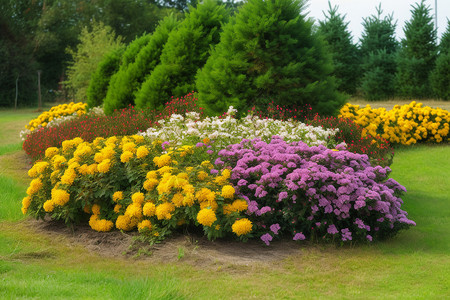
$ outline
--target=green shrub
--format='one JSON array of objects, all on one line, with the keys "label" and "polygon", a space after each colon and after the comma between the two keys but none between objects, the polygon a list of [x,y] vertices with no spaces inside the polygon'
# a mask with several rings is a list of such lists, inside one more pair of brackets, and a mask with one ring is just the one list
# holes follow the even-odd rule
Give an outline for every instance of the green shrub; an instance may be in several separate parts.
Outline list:
[{"label": "green shrub", "polygon": [[250,0],[241,7],[231,22],[224,27],[220,42],[214,49],[206,64],[197,76],[197,88],[199,92],[200,105],[204,107],[209,114],[218,114],[227,110],[230,105],[236,108],[240,111],[244,111],[262,99],[274,99],[278,105],[302,105],[307,103],[311,104],[314,110],[326,114],[334,114],[344,102],[341,95],[335,91],[334,79],[329,76],[333,70],[330,56],[325,49],[324,42],[320,37],[311,31],[312,23],[302,14],[304,5],[303,1],[297,0],[276,0],[272,1]]},{"label": "green shrub", "polygon": [[143,107],[158,108],[172,96],[179,97],[195,90],[195,76],[197,72],[204,64],[208,57],[211,46],[218,43],[222,24],[227,21],[229,13],[224,5],[219,5],[217,1],[211,0],[206,0],[200,4],[195,8],[191,8],[185,18],[176,30],[170,34],[169,38],[162,52],[161,59],[161,63],[156,67],[148,78],[142,85],[141,89],[136,95],[136,103],[138,107]]}]

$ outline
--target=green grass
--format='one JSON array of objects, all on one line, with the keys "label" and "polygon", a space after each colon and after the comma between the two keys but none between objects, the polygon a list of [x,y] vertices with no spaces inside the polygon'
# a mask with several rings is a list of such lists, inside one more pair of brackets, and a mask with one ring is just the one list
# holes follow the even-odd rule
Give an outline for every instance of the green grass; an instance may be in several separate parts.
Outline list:
[{"label": "green grass", "polygon": [[[25,193],[28,180],[25,175],[26,169],[17,162],[23,159],[22,152],[0,155],[0,299],[218,299],[443,299],[450,294],[450,235],[447,231],[450,226],[450,198],[449,194],[450,145],[432,146],[420,145],[396,150],[391,177],[407,188],[403,207],[418,226],[401,232],[391,240],[375,244],[338,247],[327,245],[299,244],[298,249],[286,258],[247,264],[225,263],[200,257],[195,261],[186,260],[189,250],[173,262],[161,261],[150,258],[136,259],[121,257],[109,257],[89,250],[62,234],[37,230],[31,223],[20,215],[20,202]],[[180,255],[179,248],[174,247],[174,253]]]}]

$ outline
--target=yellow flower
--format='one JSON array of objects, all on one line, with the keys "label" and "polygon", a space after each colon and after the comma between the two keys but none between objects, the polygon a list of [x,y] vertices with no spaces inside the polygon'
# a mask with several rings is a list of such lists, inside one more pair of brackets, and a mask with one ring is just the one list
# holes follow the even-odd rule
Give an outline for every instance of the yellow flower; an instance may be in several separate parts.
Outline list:
[{"label": "yellow flower", "polygon": [[231,175],[231,171],[229,169],[225,169],[222,171],[222,175],[225,179],[229,179]]},{"label": "yellow flower", "polygon": [[93,205],[91,210],[94,215],[100,215],[101,209],[100,205],[99,204],[95,204]]},{"label": "yellow flower", "polygon": [[210,139],[209,138],[205,138],[202,140],[204,144],[209,144],[210,143]]},{"label": "yellow flower", "polygon": [[186,193],[183,199],[183,206],[189,206],[189,207],[193,205],[194,204],[194,200],[195,198],[193,193]]},{"label": "yellow flower", "polygon": [[175,206],[171,203],[167,202],[161,204],[156,207],[156,215],[159,221],[160,220],[164,219],[168,220],[171,219],[172,215],[171,213],[175,210]]},{"label": "yellow flower", "polygon": [[25,215],[26,214],[31,203],[31,197],[29,196],[25,197],[24,197],[22,201],[22,213]]},{"label": "yellow flower", "polygon": [[83,207],[83,211],[87,214],[90,214],[92,212],[91,207],[90,205],[86,205]]},{"label": "yellow flower", "polygon": [[68,168],[64,173],[64,174],[61,178],[61,183],[64,184],[71,185],[74,181],[76,176],[76,172],[74,169],[70,168]]},{"label": "yellow flower", "polygon": [[248,206],[247,202],[246,201],[241,199],[236,199],[232,204],[234,210],[239,212],[247,210]]},{"label": "yellow flower", "polygon": [[114,224],[113,222],[105,219],[99,219],[99,216],[97,215],[92,215],[90,218],[89,223],[90,227],[94,230],[101,232],[105,232],[109,231],[113,228]]},{"label": "yellow flower", "polygon": [[146,228],[149,230],[153,229],[152,228],[152,225],[150,221],[151,220],[144,220],[138,224],[138,230],[140,231]]},{"label": "yellow flower", "polygon": [[59,149],[56,147],[50,147],[46,149],[45,153],[45,157],[49,159],[50,159],[55,155],[59,153]]},{"label": "yellow flower", "polygon": [[213,167],[213,166],[210,161],[203,161],[201,164],[201,166],[206,167],[209,169],[212,169]]},{"label": "yellow flower", "polygon": [[122,210],[122,205],[118,204],[117,203],[114,207],[114,212],[116,213],[120,213],[121,208]]},{"label": "yellow flower", "polygon": [[252,230],[252,222],[246,218],[242,218],[244,219],[236,220],[232,226],[232,231],[238,236],[245,235],[251,232]]},{"label": "yellow flower", "polygon": [[169,166],[171,163],[171,158],[168,154],[164,154],[158,157],[154,157],[153,161],[158,168],[161,168],[165,166]]},{"label": "yellow flower", "polygon": [[96,170],[97,172],[97,167],[98,165],[94,163],[94,164],[89,165],[87,169],[87,174],[95,174]]},{"label": "yellow flower", "polygon": [[144,194],[140,192],[136,192],[138,193],[134,193],[131,198],[132,198],[132,202],[137,204],[142,205],[144,201]]},{"label": "yellow flower", "polygon": [[145,157],[149,154],[149,150],[144,146],[140,146],[137,150],[136,155],[136,157],[140,159]]},{"label": "yellow flower", "polygon": [[114,202],[118,202],[118,201],[123,199],[124,198],[123,193],[122,191],[117,191],[113,194],[112,198]]},{"label": "yellow flower", "polygon": [[232,198],[233,198],[235,193],[235,189],[230,185],[226,185],[222,187],[222,194],[221,192],[222,197],[231,199]]},{"label": "yellow flower", "polygon": [[69,200],[70,199],[70,195],[67,191],[59,189],[53,189],[51,192],[52,197],[51,199],[56,205],[61,206],[65,205]]},{"label": "yellow flower", "polygon": [[136,148],[134,147],[136,147],[135,143],[131,142],[127,142],[129,143],[125,143],[122,147],[123,152],[129,151],[130,152],[134,153],[136,152]]},{"label": "yellow flower", "polygon": [[52,160],[53,166],[56,170],[57,169],[61,168],[62,164],[66,162],[66,161],[65,157],[64,157],[60,155],[56,155],[54,156],[53,156]]},{"label": "yellow flower", "polygon": [[172,203],[176,206],[174,207],[179,207],[183,206],[183,204],[184,196],[180,193],[176,193],[172,198]]},{"label": "yellow flower", "polygon": [[146,203],[143,208],[143,212],[144,216],[151,217],[155,215],[156,209],[156,208],[155,204],[151,203]]},{"label": "yellow flower", "polygon": [[204,208],[206,209],[201,209],[197,215],[197,221],[202,225],[210,227],[217,219],[217,218],[213,210],[212,209]]},{"label": "yellow flower", "polygon": [[143,188],[148,191],[152,191],[154,188],[154,187],[158,185],[159,181],[157,179],[151,178],[149,179],[147,179],[143,184]]},{"label": "yellow flower", "polygon": [[138,221],[134,218],[132,218],[127,215],[119,215],[116,221],[116,225],[115,223],[117,229],[125,231],[129,231],[131,230],[136,226]]},{"label": "yellow flower", "polygon": [[121,154],[120,158],[122,163],[126,163],[130,161],[129,160],[133,157],[133,153],[130,151],[125,151]]},{"label": "yellow flower", "polygon": [[106,173],[110,170],[111,164],[111,160],[109,159],[104,159],[99,165],[98,163],[97,170],[101,173]]},{"label": "yellow flower", "polygon": [[42,187],[43,185],[42,181],[38,178],[36,178],[31,181],[30,185],[27,190],[26,193],[30,196],[37,193]]},{"label": "yellow flower", "polygon": [[129,217],[133,217],[137,219],[142,219],[142,207],[140,204],[136,203],[131,203],[133,204],[128,205],[126,209],[125,215],[128,215]]},{"label": "yellow flower", "polygon": [[205,178],[209,177],[208,176],[208,174],[207,173],[203,171],[199,171],[197,177],[198,179],[202,181],[206,179]]},{"label": "yellow flower", "polygon": [[48,200],[44,202],[43,207],[46,212],[52,212],[54,209],[55,204],[52,200]]},{"label": "yellow flower", "polygon": [[157,171],[151,170],[153,171],[149,171],[146,175],[146,179],[154,178],[155,180],[157,177]]},{"label": "yellow flower", "polygon": [[210,202],[215,200],[215,193],[210,190],[207,188],[203,188],[194,195],[199,202],[208,201]]}]

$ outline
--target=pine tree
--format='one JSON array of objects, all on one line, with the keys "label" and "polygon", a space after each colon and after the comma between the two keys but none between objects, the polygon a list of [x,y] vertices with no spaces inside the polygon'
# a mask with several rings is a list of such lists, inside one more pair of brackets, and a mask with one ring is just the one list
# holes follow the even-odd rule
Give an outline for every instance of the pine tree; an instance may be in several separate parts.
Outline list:
[{"label": "pine tree", "polygon": [[430,7],[425,5],[424,0],[413,5],[411,10],[412,16],[410,20],[406,22],[404,29],[405,39],[402,40],[402,48],[399,54],[398,60],[397,85],[397,89],[398,95],[402,97],[423,98],[431,96],[431,91],[429,81],[429,74],[434,69],[437,52],[436,40],[437,36],[432,17],[430,13]]},{"label": "pine tree", "polygon": [[359,84],[360,72],[359,70],[360,66],[359,55],[357,46],[353,44],[351,34],[348,30],[348,22],[345,22],[345,15],[338,14],[338,6],[332,7],[329,1],[329,9],[326,15],[324,12],[325,20],[323,21],[319,21],[319,33],[323,35],[329,46],[332,54],[334,66],[334,71],[332,74],[336,77],[337,90],[350,94],[354,94]]},{"label": "pine tree", "polygon": [[190,7],[189,12],[176,30],[171,33],[161,55],[161,62],[142,85],[140,90],[136,94],[136,106],[141,107],[160,108],[171,96],[180,97],[190,92],[195,89],[195,76],[197,72],[204,64],[208,58],[211,46],[218,43],[222,24],[228,20],[229,13],[224,5],[219,5],[217,1],[213,0],[205,0],[195,8]]},{"label": "pine tree", "polygon": [[118,89],[121,84],[122,77],[120,75],[123,71],[127,69],[129,65],[135,61],[137,55],[142,48],[149,43],[152,34],[144,34],[136,39],[127,46],[122,56],[119,69],[116,73],[111,76],[108,87],[105,99],[104,100],[104,110],[106,114],[110,114],[116,109],[123,108],[132,103],[126,102],[120,102],[125,99],[116,98],[114,93]]},{"label": "pine tree", "polygon": [[450,21],[449,19],[446,31],[443,35],[439,47],[439,55],[437,59],[435,68],[430,75],[430,83],[433,90],[435,96],[441,99],[446,100],[450,100]]},{"label": "pine tree", "polygon": [[119,70],[121,58],[125,48],[123,45],[121,48],[115,49],[108,53],[104,56],[102,61],[98,65],[96,71],[91,75],[91,79],[88,87],[86,92],[87,102],[89,107],[93,107],[102,105],[107,93],[108,88],[111,77]]},{"label": "pine tree", "polygon": [[242,112],[255,104],[264,104],[268,101],[275,100],[278,105],[294,105],[311,104],[315,111],[326,114],[334,114],[344,102],[343,96],[336,92],[333,78],[329,76],[333,70],[331,58],[327,53],[324,42],[319,35],[312,33],[312,21],[308,20],[303,13],[304,4],[303,0],[248,0],[239,10],[231,22],[226,25],[222,34],[220,42],[215,48],[204,67],[196,78],[200,104],[211,114],[219,114],[227,110],[228,106],[233,106]]},{"label": "pine tree", "polygon": [[394,83],[396,67],[395,62],[395,58],[398,47],[398,43],[395,38],[395,32],[396,24],[393,20],[393,14],[382,17],[382,12],[381,5],[377,7],[377,15],[373,15],[363,19],[364,32],[361,39],[361,50],[363,77],[361,83],[361,89],[365,98],[369,100],[378,100],[393,97],[395,92],[395,87]]},{"label": "pine tree", "polygon": [[159,63],[162,50],[167,41],[169,34],[175,29],[178,24],[176,17],[170,15],[162,20],[151,36],[147,44],[141,48],[132,62],[133,59],[129,59],[130,61],[127,65],[123,65],[119,71],[114,76],[114,80],[109,87],[107,96],[109,102],[120,104],[114,108],[124,107],[129,104],[135,104],[135,97],[134,93],[139,90],[146,76],[148,76]]}]

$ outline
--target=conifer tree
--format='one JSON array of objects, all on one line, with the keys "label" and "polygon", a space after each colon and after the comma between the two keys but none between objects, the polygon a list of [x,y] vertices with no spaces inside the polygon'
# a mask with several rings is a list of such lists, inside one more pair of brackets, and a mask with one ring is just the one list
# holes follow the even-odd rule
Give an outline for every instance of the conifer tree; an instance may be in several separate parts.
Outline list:
[{"label": "conifer tree", "polygon": [[446,33],[445,31],[443,35],[439,47],[439,55],[436,61],[435,68],[430,75],[430,83],[433,90],[435,96],[441,99],[446,100],[450,100],[450,19],[447,24]]},{"label": "conifer tree", "polygon": [[327,53],[324,42],[318,34],[311,33],[312,21],[308,20],[303,13],[304,2],[300,0],[249,0],[238,11],[231,21],[225,26],[220,42],[215,48],[204,67],[196,78],[200,104],[211,114],[219,114],[225,111],[231,105],[243,112],[250,106],[272,100],[281,105],[294,105],[311,104],[315,111],[326,114],[334,114],[344,102],[342,95],[336,92],[333,78],[329,76],[333,70],[331,58]]},{"label": "conifer tree", "polygon": [[140,90],[136,94],[136,103],[137,107],[141,107],[160,108],[171,96],[180,97],[190,92],[195,89],[195,76],[197,72],[204,64],[208,58],[211,46],[218,44],[222,24],[228,20],[229,12],[225,7],[214,0],[206,0],[195,7],[197,8],[190,7],[189,12],[186,17],[174,31],[170,34],[167,42],[163,49],[161,56],[161,61],[142,85]]},{"label": "conifer tree", "polygon": [[437,36],[432,17],[430,13],[430,7],[425,5],[424,0],[413,5],[411,10],[412,16],[410,20],[406,22],[404,29],[405,39],[402,40],[402,47],[398,57],[398,68],[396,81],[397,85],[397,92],[399,96],[404,97],[420,98],[429,97],[431,93],[429,82],[429,74],[434,68],[435,62],[437,55],[437,49],[436,40]]},{"label": "conifer tree", "polygon": [[98,65],[96,71],[91,75],[91,79],[88,87],[86,93],[87,100],[86,100],[89,107],[93,107],[102,105],[106,95],[111,77],[119,70],[120,63],[122,55],[126,47],[123,46],[113,50],[105,55]]},{"label": "conifer tree", "polygon": [[377,7],[377,14],[363,19],[364,31],[361,40],[361,50],[363,75],[361,83],[361,89],[365,98],[369,100],[378,100],[393,97],[395,92],[395,87],[394,82],[396,69],[395,58],[398,47],[398,43],[395,38],[395,32],[396,24],[393,20],[393,14],[382,17],[382,12],[381,5]]},{"label": "conifer tree", "polygon": [[337,90],[350,94],[354,94],[359,83],[360,73],[359,69],[360,67],[359,55],[357,46],[352,41],[352,36],[348,29],[348,22],[345,21],[345,15],[338,14],[338,6],[332,7],[329,1],[329,8],[326,14],[324,12],[325,20],[323,21],[319,21],[319,32],[327,42],[331,51],[334,65],[334,71],[332,74],[336,77]]},{"label": "conifer tree", "polygon": [[122,66],[120,70],[114,75],[114,80],[109,87],[107,96],[109,102],[120,104],[114,108],[127,106],[129,104],[134,104],[135,97],[134,93],[139,89],[146,76],[148,76],[159,63],[162,50],[167,41],[169,35],[176,27],[178,23],[176,17],[170,15],[162,20],[151,36],[147,44],[141,48],[132,62],[133,58],[128,58],[130,62]]},{"label": "conifer tree", "polygon": [[116,98],[114,93],[118,89],[121,84],[122,77],[119,75],[127,69],[129,65],[135,61],[137,55],[142,48],[149,43],[152,34],[144,34],[136,39],[127,46],[121,58],[119,69],[116,73],[111,76],[108,87],[106,96],[104,100],[104,110],[106,114],[110,114],[116,109],[124,108],[131,103],[127,102],[120,102],[125,99]]}]

